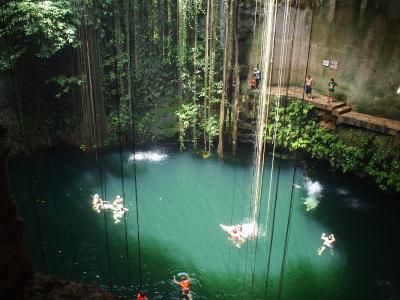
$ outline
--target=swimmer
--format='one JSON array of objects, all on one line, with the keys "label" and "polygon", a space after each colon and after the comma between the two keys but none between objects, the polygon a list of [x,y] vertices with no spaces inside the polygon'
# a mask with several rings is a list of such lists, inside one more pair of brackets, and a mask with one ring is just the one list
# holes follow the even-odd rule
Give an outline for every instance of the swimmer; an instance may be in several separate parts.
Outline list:
[{"label": "swimmer", "polygon": [[104,210],[111,209],[109,210],[114,210],[114,205],[110,203],[107,203],[105,200],[103,203],[103,208]]},{"label": "swimmer", "polygon": [[333,245],[332,245],[336,240],[334,235],[332,234],[331,233],[328,237],[324,232],[321,237],[321,238],[324,242],[322,247],[318,249],[318,255],[321,255],[323,251],[327,248],[331,249],[331,253],[333,249]]},{"label": "swimmer", "polygon": [[91,198],[93,198],[92,205],[93,205],[93,209],[97,212],[100,213],[100,212],[103,207],[103,201],[98,194],[96,194]]},{"label": "swimmer", "polygon": [[182,294],[181,295],[181,299],[187,299],[191,300],[193,299],[192,294],[190,290],[190,279],[188,275],[186,274],[185,274],[181,276],[181,280],[179,281],[177,281],[175,276],[173,276],[172,282],[180,286]]},{"label": "swimmer", "polygon": [[233,226],[229,226],[221,224],[220,223],[221,228],[227,232],[228,232],[229,236],[229,239],[233,241],[233,243],[236,247],[240,248],[242,244],[246,241],[245,238],[245,236],[243,230],[243,226],[242,224],[238,224]]},{"label": "swimmer", "polygon": [[237,225],[233,227],[232,231],[229,232],[230,236],[230,238],[233,242],[236,247],[240,248],[241,246],[245,241],[245,240],[243,237],[243,229],[241,224],[237,224]]},{"label": "swimmer", "polygon": [[114,200],[113,205],[113,206],[118,209],[122,207],[123,205],[123,198],[121,198],[118,194]]},{"label": "swimmer", "polygon": [[115,209],[113,214],[114,222],[115,224],[119,223],[121,218],[124,216],[125,212],[129,210],[129,209],[121,207],[120,209],[116,210]]},{"label": "swimmer", "polygon": [[318,200],[314,197],[307,197],[305,201],[303,203],[306,207],[306,211],[308,211],[312,210],[316,208],[320,202],[319,200]]},{"label": "swimmer", "polygon": [[136,300],[148,300],[148,299],[145,293],[139,292],[137,295],[137,296]]}]

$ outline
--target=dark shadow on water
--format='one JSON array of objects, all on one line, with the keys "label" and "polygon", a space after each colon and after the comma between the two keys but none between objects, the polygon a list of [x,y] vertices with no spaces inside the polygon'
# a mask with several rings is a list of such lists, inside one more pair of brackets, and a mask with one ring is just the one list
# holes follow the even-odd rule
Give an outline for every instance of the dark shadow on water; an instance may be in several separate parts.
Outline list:
[{"label": "dark shadow on water", "polygon": [[318,207],[316,212],[311,215],[314,220],[332,229],[337,238],[335,248],[339,251],[346,253],[346,267],[342,275],[351,279],[352,285],[347,288],[348,294],[344,295],[339,299],[399,299],[400,289],[400,259],[398,255],[400,248],[400,229],[398,220],[399,204],[393,197],[378,190],[359,179],[352,176],[333,173],[323,173],[313,168],[309,168],[307,174],[311,179],[318,180],[323,187],[323,200]]}]

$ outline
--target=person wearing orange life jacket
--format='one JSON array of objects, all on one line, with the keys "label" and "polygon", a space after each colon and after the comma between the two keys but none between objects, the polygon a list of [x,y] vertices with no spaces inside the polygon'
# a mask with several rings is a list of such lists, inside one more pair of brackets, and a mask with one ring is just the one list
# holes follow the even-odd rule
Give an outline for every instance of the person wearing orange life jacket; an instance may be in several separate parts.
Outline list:
[{"label": "person wearing orange life jacket", "polygon": [[193,298],[190,289],[190,280],[189,276],[184,274],[182,276],[180,281],[177,281],[175,276],[173,276],[173,282],[181,287],[182,294],[182,298],[192,300]]},{"label": "person wearing orange life jacket", "polygon": [[137,295],[137,296],[136,300],[148,300],[148,299],[145,293],[139,292]]}]

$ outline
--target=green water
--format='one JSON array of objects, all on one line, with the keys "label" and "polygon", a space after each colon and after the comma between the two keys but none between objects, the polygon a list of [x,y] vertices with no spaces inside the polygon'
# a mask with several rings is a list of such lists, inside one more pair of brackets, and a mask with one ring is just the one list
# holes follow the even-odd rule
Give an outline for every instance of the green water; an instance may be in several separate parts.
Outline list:
[{"label": "green water", "polygon": [[[165,146],[141,151],[157,151],[169,156],[160,162],[137,161],[137,178],[142,279],[143,288],[152,299],[179,299],[179,289],[171,281],[173,275],[186,271],[191,276],[194,299],[278,299],[278,292],[281,288],[281,299],[399,299],[400,260],[397,254],[400,249],[400,230],[396,218],[400,210],[388,203],[386,197],[358,180],[336,176],[323,167],[310,167],[304,162],[297,169],[293,190],[293,161],[283,159],[277,184],[279,159],[275,160],[267,225],[268,190],[270,179],[271,156],[267,158],[261,207],[259,239],[247,241],[240,249],[233,246],[226,233],[218,225],[244,223],[250,212],[249,201],[252,178],[251,151],[243,151],[237,159],[228,158],[223,163],[216,158],[202,159],[189,151],[182,153]],[[11,188],[17,198],[19,210],[25,222],[35,270],[59,275],[64,278],[101,286],[119,295],[132,296],[139,286],[137,225],[134,192],[133,166],[129,159],[130,151],[124,151],[122,157],[124,178],[122,182],[119,151],[110,151],[100,156],[100,164],[96,163],[95,155],[86,153],[51,153],[35,159],[33,163],[10,162]],[[112,214],[98,214],[92,208],[91,195],[103,193],[103,198],[110,201],[118,194],[122,195],[124,189],[127,223],[113,224]],[[308,195],[307,178],[323,187],[319,205],[308,213],[302,202]],[[335,233],[337,240],[333,252],[327,250],[319,257],[316,252],[322,243],[320,239],[322,232]],[[292,190],[293,204],[285,267],[282,269],[287,224]],[[277,202],[273,235],[272,228],[274,200],[277,191]],[[269,285],[264,295],[267,272]],[[271,257],[269,254],[272,236]],[[100,171],[104,178],[100,182]]]}]

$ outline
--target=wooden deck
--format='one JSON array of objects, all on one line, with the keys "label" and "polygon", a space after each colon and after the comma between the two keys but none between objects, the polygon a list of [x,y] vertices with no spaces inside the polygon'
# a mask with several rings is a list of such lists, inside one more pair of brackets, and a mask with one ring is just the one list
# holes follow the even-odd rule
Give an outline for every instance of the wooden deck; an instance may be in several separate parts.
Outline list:
[{"label": "wooden deck", "polygon": [[[352,108],[344,102],[334,99],[333,103],[328,103],[328,96],[314,92],[312,100],[308,99],[305,95],[305,100],[322,110],[328,111],[337,118],[337,124],[347,124],[385,134],[390,135],[400,135],[400,121],[378,117],[352,111]],[[288,96],[291,97],[301,99],[303,98],[303,89],[291,87],[288,91]],[[277,87],[273,87],[271,93],[273,95],[278,95],[279,91]],[[286,89],[282,89],[281,94],[286,95]]]}]

